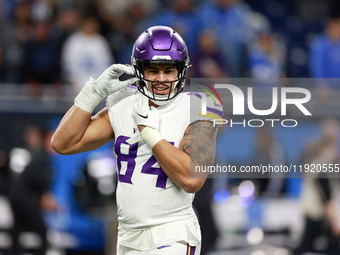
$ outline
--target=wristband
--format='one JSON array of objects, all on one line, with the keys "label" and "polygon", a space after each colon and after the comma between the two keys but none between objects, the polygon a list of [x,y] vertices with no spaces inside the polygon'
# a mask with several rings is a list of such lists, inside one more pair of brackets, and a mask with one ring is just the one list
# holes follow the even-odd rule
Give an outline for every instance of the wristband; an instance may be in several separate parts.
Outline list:
[{"label": "wristband", "polygon": [[76,97],[74,101],[74,104],[78,107],[87,112],[92,113],[95,107],[100,103],[103,98],[103,96],[98,93],[95,89],[91,82],[92,81],[87,81],[84,86],[80,92]]},{"label": "wristband", "polygon": [[141,135],[143,139],[148,145],[151,149],[153,148],[155,144],[159,142],[159,141],[164,139],[160,134],[158,130],[149,127],[145,127],[141,132]]}]

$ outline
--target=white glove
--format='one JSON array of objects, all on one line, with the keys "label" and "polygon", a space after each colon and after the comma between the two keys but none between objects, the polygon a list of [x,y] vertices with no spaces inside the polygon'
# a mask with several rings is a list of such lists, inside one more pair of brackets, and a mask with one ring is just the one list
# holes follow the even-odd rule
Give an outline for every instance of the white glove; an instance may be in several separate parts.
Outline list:
[{"label": "white glove", "polygon": [[104,97],[111,95],[117,92],[122,90],[128,86],[140,79],[137,78],[131,78],[127,80],[123,81],[119,81],[119,77],[124,73],[131,75],[135,74],[134,68],[130,65],[117,64],[113,64],[102,73],[97,80],[94,80],[91,76],[90,80],[98,94],[102,95]]},{"label": "white glove", "polygon": [[149,107],[149,99],[145,96],[141,96],[140,100],[134,105],[133,113],[133,117],[137,125],[142,125],[147,126],[140,132],[142,133],[137,133],[126,141],[131,144],[141,141],[143,139],[148,145],[152,149],[156,143],[163,139],[158,130],[159,126],[160,118],[158,110],[154,106]]},{"label": "white glove", "polygon": [[140,99],[136,104],[135,102],[134,108],[133,117],[137,125],[142,125],[153,128],[153,129],[158,130],[159,128],[159,113],[157,109],[153,106],[149,107],[149,100],[146,96],[142,95]]},{"label": "white glove", "polygon": [[123,73],[134,75],[134,71],[133,67],[129,65],[117,64],[113,64],[102,73],[97,80],[90,77],[90,81],[86,83],[81,91],[75,99],[75,105],[88,112],[92,113],[93,109],[97,106],[104,97],[111,95],[120,91],[132,84],[138,80],[138,78],[131,78],[124,81],[120,81],[119,78]]}]

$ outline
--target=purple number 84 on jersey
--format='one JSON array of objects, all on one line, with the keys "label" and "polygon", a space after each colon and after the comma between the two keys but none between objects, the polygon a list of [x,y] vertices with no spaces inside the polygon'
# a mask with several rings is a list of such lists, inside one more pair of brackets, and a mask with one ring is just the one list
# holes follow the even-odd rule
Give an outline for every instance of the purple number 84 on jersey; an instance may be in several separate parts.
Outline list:
[{"label": "purple number 84 on jersey", "polygon": [[[118,177],[118,181],[121,182],[132,184],[132,176],[135,169],[136,164],[135,160],[137,156],[138,143],[133,144],[131,145],[125,141],[130,137],[123,136],[119,136],[116,140],[116,142],[114,146],[114,150],[117,156]],[[157,175],[156,187],[166,189],[167,176],[164,172],[161,167],[152,167],[157,161],[153,154],[146,162],[143,166],[141,172],[147,174]],[[125,174],[121,173],[122,167],[122,162],[126,162],[127,168]],[[126,149],[125,153],[122,153],[122,148]],[[169,142],[173,145],[175,143]]]}]

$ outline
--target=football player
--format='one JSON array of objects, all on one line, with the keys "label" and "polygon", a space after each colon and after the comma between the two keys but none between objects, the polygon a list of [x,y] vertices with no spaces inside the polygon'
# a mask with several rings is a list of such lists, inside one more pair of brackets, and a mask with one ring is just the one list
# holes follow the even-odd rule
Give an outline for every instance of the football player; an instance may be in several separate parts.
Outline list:
[{"label": "football player", "polygon": [[[186,45],[181,36],[169,27],[155,26],[148,29],[139,36],[133,48],[131,65],[113,64],[96,80],[90,78],[75,99],[75,103],[64,116],[52,139],[52,146],[60,154],[73,154],[95,149],[114,139],[114,149],[117,159],[118,182],[117,193],[118,215],[118,226],[117,255],[142,254],[146,255],[163,254],[199,254],[201,238],[199,225],[192,206],[194,195],[204,184],[206,176],[198,176],[201,178],[190,178],[190,170],[197,165],[209,165],[213,163],[215,155],[216,131],[211,119],[198,113],[190,116],[190,97],[200,98],[198,94],[182,93],[185,82],[186,72],[189,67],[189,58]],[[92,117],[93,110],[105,96],[107,99],[107,106]],[[118,78],[124,73],[135,77],[123,81]],[[223,113],[220,108],[216,111]]]}]

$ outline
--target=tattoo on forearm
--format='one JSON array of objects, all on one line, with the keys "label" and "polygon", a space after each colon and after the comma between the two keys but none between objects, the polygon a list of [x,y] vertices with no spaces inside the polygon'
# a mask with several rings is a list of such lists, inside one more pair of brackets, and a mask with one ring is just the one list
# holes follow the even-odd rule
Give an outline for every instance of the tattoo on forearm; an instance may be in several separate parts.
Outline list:
[{"label": "tattoo on forearm", "polygon": [[189,155],[190,155],[190,142],[189,140],[189,144],[184,144],[182,147],[183,151]]},{"label": "tattoo on forearm", "polygon": [[190,156],[192,160],[194,160],[197,164],[202,165],[208,165],[213,163],[215,157],[216,135],[216,129],[211,122],[207,121],[199,121],[190,125],[185,132],[182,142],[182,150]]}]

